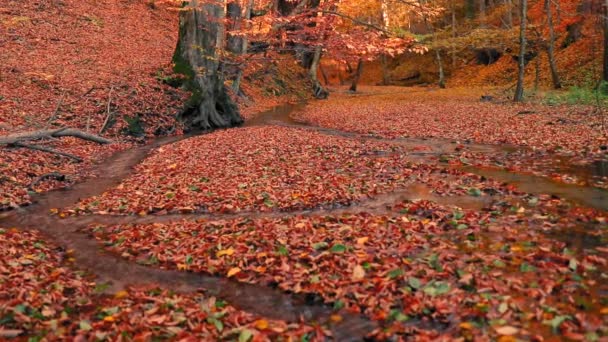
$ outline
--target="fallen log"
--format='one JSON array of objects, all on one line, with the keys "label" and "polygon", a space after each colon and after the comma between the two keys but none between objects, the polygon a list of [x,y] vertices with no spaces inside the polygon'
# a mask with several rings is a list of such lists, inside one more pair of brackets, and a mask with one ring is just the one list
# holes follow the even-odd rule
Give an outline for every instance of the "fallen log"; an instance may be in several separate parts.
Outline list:
[{"label": "fallen log", "polygon": [[30,191],[34,191],[34,187],[35,187],[40,183],[46,180],[50,179],[54,179],[58,181],[66,181],[67,177],[64,175],[58,172],[53,172],[45,174],[44,174],[38,177],[28,186],[28,190]]},{"label": "fallen log", "polygon": [[56,150],[48,147],[36,145],[32,145],[19,142],[16,143],[11,145],[18,147],[30,149],[49,153],[69,158],[77,162],[84,162],[82,161],[84,160],[77,156],[67,153]]},{"label": "fallen log", "polygon": [[69,128],[63,128],[59,129],[50,129],[18,133],[0,137],[0,144],[11,145],[25,141],[35,140],[47,138],[52,138],[67,137],[69,136],[78,138],[83,140],[90,141],[101,144],[110,144],[112,141],[97,135],[88,133],[77,129]]}]

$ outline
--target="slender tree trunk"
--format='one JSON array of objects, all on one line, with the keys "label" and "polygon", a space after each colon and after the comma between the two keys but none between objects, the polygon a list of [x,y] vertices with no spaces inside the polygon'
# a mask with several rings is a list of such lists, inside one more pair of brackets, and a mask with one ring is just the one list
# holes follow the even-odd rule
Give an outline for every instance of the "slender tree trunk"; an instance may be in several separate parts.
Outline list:
[{"label": "slender tree trunk", "polygon": [[527,13],[527,0],[521,0],[520,11],[520,19],[521,17],[519,42],[520,48],[518,62],[518,77],[516,89],[514,97],[514,102],[519,102],[523,101],[525,68],[526,40]]},{"label": "slender tree trunk", "polygon": [[512,10],[513,12],[512,0],[504,0],[504,3],[507,9],[506,16],[506,21],[507,29],[509,29],[513,28],[513,15]]},{"label": "slender tree trunk", "polygon": [[535,74],[534,87],[534,91],[537,92],[539,88],[540,80],[540,56],[536,56],[538,57],[535,57]]},{"label": "slender tree trunk", "polygon": [[[381,4],[381,8],[383,23],[383,28],[388,31],[390,27],[390,20],[387,0],[382,0]],[[382,54],[381,57],[382,76],[383,80],[382,81],[382,85],[388,85],[389,83],[387,60],[386,54]]]},{"label": "slender tree trunk", "polygon": [[382,54],[381,57],[382,76],[383,80],[382,81],[382,85],[386,86],[387,85],[391,82],[389,82],[388,67],[388,63],[386,54]]},{"label": "slender tree trunk", "polygon": [[479,17],[480,27],[482,27],[482,28],[486,26],[485,19],[486,21],[486,0],[479,0]]},{"label": "slender tree trunk", "polygon": [[439,49],[435,49],[436,55],[437,65],[438,63],[439,75],[438,85],[441,89],[445,88],[445,77],[442,60],[441,56],[441,52]]},{"label": "slender tree trunk", "polygon": [[325,69],[321,63],[319,63],[319,69],[321,74],[323,78],[324,83],[326,86],[330,85],[330,82],[327,74],[325,70]]},{"label": "slender tree trunk", "polygon": [[604,25],[604,44],[603,65],[603,80],[607,82],[608,82],[608,0],[605,0],[605,8],[603,21]]},{"label": "slender tree trunk", "polygon": [[547,48],[547,52],[548,56],[552,79],[554,89],[561,89],[561,84],[556,63],[554,49],[555,39],[554,28],[552,18],[551,0],[545,0],[545,8],[547,15],[549,34],[549,40]]},{"label": "slender tree trunk", "polygon": [[[243,68],[241,67],[238,71],[235,79],[232,86],[234,93],[238,95],[240,91],[240,86],[243,74]],[[254,0],[249,0],[246,7],[244,16],[245,20],[250,20],[253,7],[254,3]],[[247,53],[248,45],[248,40],[246,36],[242,36],[242,44],[240,54],[243,55]]]},{"label": "slender tree trunk", "polygon": [[329,94],[327,90],[323,88],[318,79],[318,73],[322,51],[322,46],[318,44],[315,49],[311,65],[309,71],[309,76],[313,84],[313,93],[316,99],[323,99],[327,98]]},{"label": "slender tree trunk", "polygon": [[356,72],[353,78],[353,80],[350,89],[351,92],[355,92],[357,91],[358,83],[360,79],[362,73],[363,65],[363,60],[360,58],[358,62]]},{"label": "slender tree trunk", "polygon": [[212,4],[203,4],[198,0],[193,0],[186,4],[187,8],[180,12],[180,23],[179,38],[174,57],[175,70],[186,75],[187,79],[187,86],[193,93],[185,108],[178,117],[184,124],[187,129],[199,129],[206,130],[216,128],[235,126],[243,122],[237,107],[228,95],[224,83],[218,51],[218,47],[223,46],[224,38],[223,19],[225,15],[225,8]]},{"label": "slender tree trunk", "polygon": [[465,14],[467,19],[474,19],[475,17],[475,0],[465,0]]},{"label": "slender tree trunk", "polygon": [[[456,15],[455,4],[455,0],[451,0],[451,20],[452,38],[455,40],[457,36],[457,29],[456,25],[457,25]],[[456,68],[456,46],[454,45],[452,49],[451,62],[452,60],[452,68]]]}]

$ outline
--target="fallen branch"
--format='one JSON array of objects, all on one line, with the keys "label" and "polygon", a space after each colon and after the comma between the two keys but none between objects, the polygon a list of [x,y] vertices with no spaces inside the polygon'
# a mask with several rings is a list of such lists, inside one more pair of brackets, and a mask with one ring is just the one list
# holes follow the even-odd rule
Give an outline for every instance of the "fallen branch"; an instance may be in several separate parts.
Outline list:
[{"label": "fallen branch", "polygon": [[47,127],[52,124],[55,120],[59,112],[64,100],[66,92],[64,91],[61,96],[59,100],[55,110],[49,119],[47,123]]},{"label": "fallen branch", "polygon": [[112,117],[111,106],[111,98],[114,87],[112,86],[109,93],[108,97],[107,108],[107,113],[106,118],[100,131],[99,134],[101,134],[107,129]]},{"label": "fallen branch", "polygon": [[55,138],[71,136],[84,140],[95,142],[101,144],[110,144],[112,141],[103,137],[85,132],[80,130],[69,128],[64,128],[60,129],[56,129],[33,131],[14,134],[0,137],[0,145],[4,144],[7,145],[14,145],[19,142],[49,138]]},{"label": "fallen branch", "polygon": [[14,144],[13,145],[13,146],[30,149],[49,153],[69,158],[77,162],[84,162],[82,161],[84,160],[77,156],[67,153],[63,152],[47,147],[36,145],[31,145],[19,142]]},{"label": "fallen branch", "polygon": [[45,174],[44,174],[38,177],[28,186],[28,190],[30,191],[34,191],[34,187],[35,187],[40,183],[46,180],[50,179],[54,179],[58,181],[66,181],[67,177],[64,175],[58,172],[53,172]]}]

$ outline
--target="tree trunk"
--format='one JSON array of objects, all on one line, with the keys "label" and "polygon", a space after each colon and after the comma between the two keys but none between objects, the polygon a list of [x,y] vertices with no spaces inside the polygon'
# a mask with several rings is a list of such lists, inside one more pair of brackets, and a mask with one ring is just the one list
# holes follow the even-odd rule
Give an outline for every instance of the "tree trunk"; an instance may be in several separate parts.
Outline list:
[{"label": "tree trunk", "polygon": [[188,130],[198,129],[203,130],[236,126],[243,122],[237,107],[228,95],[224,82],[218,50],[223,47],[224,35],[223,20],[226,11],[222,6],[211,4],[203,4],[198,0],[193,0],[186,4],[187,8],[180,12],[180,23],[179,38],[174,57],[176,71],[185,74],[188,79],[188,87],[193,93],[185,108],[178,117]]},{"label": "tree trunk", "polygon": [[521,0],[520,11],[520,16],[521,20],[520,27],[519,43],[520,47],[518,62],[518,77],[516,89],[514,97],[514,102],[520,102],[523,100],[524,84],[525,69],[526,39],[527,13],[527,0]]},{"label": "tree trunk", "polygon": [[382,78],[382,85],[386,86],[387,85],[389,84],[388,65],[387,57],[386,54],[382,54],[381,57]]},{"label": "tree trunk", "polygon": [[475,17],[475,0],[465,0],[465,14],[467,19],[474,19]]},{"label": "tree trunk", "polygon": [[[457,25],[456,13],[455,4],[455,0],[451,0],[451,28],[452,38],[455,40],[457,36],[457,29],[456,25]],[[456,68],[456,48],[455,44],[453,45],[451,58],[452,64],[452,68]]]},{"label": "tree trunk", "polygon": [[315,48],[314,54],[309,71],[309,76],[313,84],[313,95],[318,99],[323,99],[327,98],[329,94],[327,90],[323,88],[323,87],[318,80],[318,72],[322,51],[322,46],[318,44]]},{"label": "tree trunk", "polygon": [[605,0],[605,8],[603,21],[604,25],[604,44],[603,65],[603,80],[608,83],[608,0]]},{"label": "tree trunk", "polygon": [[353,79],[350,89],[351,92],[355,92],[357,91],[358,83],[360,79],[362,73],[363,65],[363,60],[360,58],[358,62],[356,72]]},{"label": "tree trunk", "polygon": [[438,63],[439,75],[438,85],[441,89],[445,88],[445,77],[442,60],[441,55],[441,53],[439,49],[435,49],[436,55],[437,65]]},{"label": "tree trunk", "polygon": [[539,88],[540,80],[540,56],[537,56],[535,59],[535,74],[534,87],[534,91],[537,92]]},{"label": "tree trunk", "polygon": [[486,26],[485,19],[486,21],[486,0],[479,0],[479,17],[480,27],[482,27],[482,28]]},{"label": "tree trunk", "polygon": [[557,70],[557,67],[555,59],[554,49],[555,39],[554,28],[552,20],[551,0],[545,0],[545,8],[547,15],[549,35],[549,40],[547,48],[547,52],[548,56],[552,79],[554,89],[561,89],[561,84]]},{"label": "tree trunk", "polygon": [[506,23],[507,29],[509,29],[513,28],[513,12],[512,14],[513,9],[512,4],[512,0],[504,0],[505,5],[507,9],[506,14]]},{"label": "tree trunk", "polygon": [[[240,91],[240,86],[243,74],[243,67],[240,67],[237,73],[237,75],[232,85],[233,90],[236,95],[238,95]],[[254,4],[254,0],[249,0],[246,7],[244,17],[246,20],[250,20],[252,11]],[[241,43],[242,43],[241,47],[240,54],[243,55],[247,53],[248,45],[248,40],[246,36],[243,36]]]}]

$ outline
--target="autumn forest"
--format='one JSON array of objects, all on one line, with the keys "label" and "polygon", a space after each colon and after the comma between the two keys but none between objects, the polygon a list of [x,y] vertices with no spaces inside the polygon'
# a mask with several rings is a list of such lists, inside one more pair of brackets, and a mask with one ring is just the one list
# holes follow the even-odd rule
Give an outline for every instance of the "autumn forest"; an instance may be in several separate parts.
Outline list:
[{"label": "autumn forest", "polygon": [[0,0],[0,340],[18,341],[608,341],[608,0]]}]

